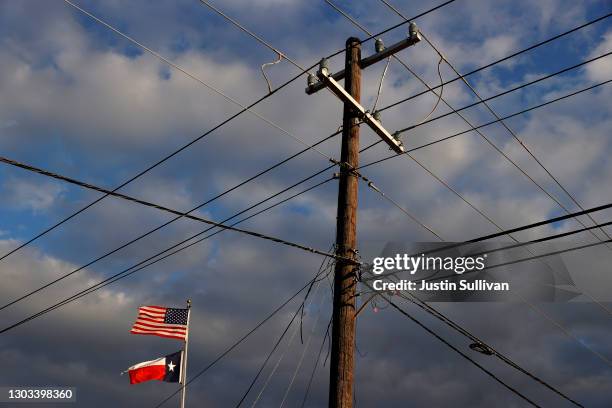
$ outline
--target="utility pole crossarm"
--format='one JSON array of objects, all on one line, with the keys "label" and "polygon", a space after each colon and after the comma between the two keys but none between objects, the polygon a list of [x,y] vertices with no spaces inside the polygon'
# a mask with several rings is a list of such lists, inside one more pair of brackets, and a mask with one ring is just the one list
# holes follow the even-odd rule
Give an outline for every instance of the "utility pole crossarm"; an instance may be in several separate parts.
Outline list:
[{"label": "utility pole crossarm", "polygon": [[390,134],[375,117],[361,105],[330,75],[327,68],[322,67],[317,73],[318,76],[323,83],[337,96],[345,103],[350,105],[354,109],[355,109],[362,120],[369,125],[371,129],[389,145],[392,150],[399,154],[404,153],[404,149],[401,141]]},{"label": "utility pole crossarm", "polygon": [[[409,37],[394,44],[368,57],[361,59],[359,63],[360,68],[364,69],[409,47],[421,41],[421,36],[415,23],[410,23],[409,28]],[[326,87],[324,82],[316,82],[315,83],[309,84],[305,90],[307,94],[311,95]],[[345,78],[345,70],[341,70],[331,76],[334,80],[339,81]]]}]

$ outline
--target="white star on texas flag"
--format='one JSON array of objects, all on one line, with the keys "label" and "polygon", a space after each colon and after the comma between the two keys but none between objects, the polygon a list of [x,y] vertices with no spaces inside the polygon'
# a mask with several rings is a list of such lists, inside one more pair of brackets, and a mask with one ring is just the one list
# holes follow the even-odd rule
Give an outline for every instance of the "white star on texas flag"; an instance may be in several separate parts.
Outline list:
[{"label": "white star on texas flag", "polygon": [[172,372],[174,371],[174,367],[176,366],[171,360],[169,364],[168,363],[169,371],[173,371]]}]

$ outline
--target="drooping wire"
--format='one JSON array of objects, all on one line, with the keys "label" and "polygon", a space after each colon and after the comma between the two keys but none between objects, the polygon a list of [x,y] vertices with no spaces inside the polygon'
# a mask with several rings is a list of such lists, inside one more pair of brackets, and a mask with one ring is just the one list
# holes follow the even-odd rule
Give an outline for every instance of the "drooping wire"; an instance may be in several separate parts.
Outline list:
[{"label": "drooping wire", "polygon": [[[300,309],[300,324],[296,326],[292,335],[286,346],[284,352],[279,357],[274,367],[270,372],[256,397],[251,405],[252,408],[256,406],[262,396],[267,388],[272,378],[278,369],[282,361],[290,349],[299,331],[302,334],[302,321],[305,309],[305,306]],[[317,274],[320,274],[326,271],[325,277],[329,276],[330,271],[329,264],[325,267],[325,261],[332,258],[324,258],[322,261]],[[314,298],[317,296],[322,280],[317,283],[312,296],[311,306],[314,302]],[[319,309],[324,298],[324,297],[322,294],[319,304]],[[310,292],[307,291],[306,298],[308,298]],[[312,285],[308,290],[312,289]]]},{"label": "drooping wire", "polygon": [[440,92],[436,101],[430,112],[422,119],[418,122],[416,126],[420,125],[427,121],[436,110],[439,105],[440,101],[442,100],[444,88],[443,85],[443,80],[441,72],[441,66],[442,58],[439,59],[437,66],[437,71],[440,81]]},{"label": "drooping wire", "polygon": [[381,96],[382,92],[383,83],[390,64],[391,59],[390,56],[387,60],[380,79],[377,92],[375,99],[375,101],[371,110],[371,112],[376,112],[376,108],[378,104],[380,96]]},{"label": "drooping wire", "polygon": [[[440,62],[443,60],[447,64],[478,99],[496,119],[499,119],[501,124],[511,136],[546,173],[565,194],[573,201],[576,206],[582,210],[584,209],[574,196],[568,191],[533,152],[517,135],[480,95],[472,85],[467,80],[443,54],[439,48],[421,31],[421,35],[430,46],[440,57]],[[387,0],[380,0],[398,15],[406,21],[408,21],[404,15],[395,7],[390,4]],[[607,238],[612,239],[608,233],[602,228],[598,228]],[[588,214],[589,219],[597,226],[597,222]]]},{"label": "drooping wire", "polygon": [[[612,16],[612,13],[608,13],[561,33],[520,50],[475,69],[467,73],[463,74],[464,78],[472,75],[509,60],[513,58],[554,41],[568,35],[581,30],[589,26],[604,20]],[[410,96],[380,109],[378,110],[383,111],[415,98],[431,92],[427,89],[416,94]],[[461,79],[459,76],[458,76],[431,89],[436,89],[443,85],[447,85]],[[414,19],[410,19],[411,22]]]},{"label": "drooping wire", "polygon": [[[269,93],[263,96],[233,115],[229,117],[200,136],[171,153],[124,182],[112,190],[115,192],[122,188],[181,152],[244,113],[248,111],[252,112],[252,108],[273,95],[299,78],[304,73],[299,73]],[[104,195],[63,219],[34,236],[3,255],[0,258],[1,261],[57,228],[88,209],[109,196]],[[73,3],[67,3],[67,4],[84,11]],[[312,69],[317,64],[314,64],[305,71]],[[114,29],[116,32],[120,30]]]},{"label": "drooping wire", "polygon": [[[501,231],[502,227],[469,201],[461,194],[457,190],[453,188],[410,154],[410,152],[404,153],[422,168],[430,175],[458,197]],[[525,172],[501,150],[495,145],[481,132],[477,131],[480,136],[510,162],[547,195],[569,214],[571,212],[566,208],[554,197]],[[369,31],[352,17],[329,0],[324,0],[332,7],[364,32],[369,33]],[[395,56],[393,57],[431,91],[436,94],[428,84],[399,58]],[[453,112],[458,114],[473,130],[476,130],[472,124],[461,114],[444,100],[442,96],[443,86],[439,95],[439,100],[442,100]],[[440,64],[444,57],[439,51],[440,60],[438,66],[438,72],[442,85],[443,83],[440,70]],[[425,227],[427,229],[439,239],[442,239],[431,228]],[[392,200],[389,200],[397,207],[401,209],[403,208]],[[584,225],[577,217],[576,220],[579,224]],[[599,237],[590,231],[597,239],[601,241]],[[515,238],[509,235],[515,242],[519,242]],[[412,214],[406,214],[413,218]],[[527,251],[533,254],[529,248]],[[550,269],[550,265],[544,264]],[[423,226],[420,222],[418,223]]]},{"label": "drooping wire", "polygon": [[[473,107],[503,96],[516,91],[533,85],[540,82],[568,72],[604,58],[611,56],[612,52],[608,52],[601,55],[594,57],[573,65],[554,72],[540,77],[491,96],[456,109],[457,112],[461,112]],[[421,126],[454,114],[454,112],[450,111],[419,123],[403,129],[403,131],[412,130]],[[500,118],[500,122],[505,119],[504,118]]]},{"label": "drooping wire", "polygon": [[[306,300],[307,300],[313,285],[315,281],[313,281],[310,286],[307,293],[304,298],[300,305],[293,315],[290,321],[285,328],[275,343],[273,347],[265,359],[262,363],[259,369],[246,390],[239,401],[235,406],[236,408],[240,407],[248,395],[270,359],[282,341],[287,332],[294,321],[297,317],[301,310],[304,308]],[[317,290],[320,285],[321,280],[317,281]]]},{"label": "drooping wire", "polygon": [[324,335],[322,339],[321,345],[316,359],[315,360],[315,364],[312,369],[302,402],[301,407],[304,408],[309,394],[316,370],[322,354],[323,349],[327,339],[329,338],[329,334],[330,328],[332,324],[332,317],[331,315]]},{"label": "drooping wire", "polygon": [[260,68],[263,76],[266,81],[268,87],[268,91],[271,92],[272,90],[272,86],[270,81],[266,74],[265,69],[265,67],[270,66],[277,64],[282,61],[283,57],[283,54],[279,52],[277,60],[270,62],[262,64]]},{"label": "drooping wire", "polygon": [[257,324],[250,330],[220,354],[211,362],[186,381],[186,383],[180,387],[154,407],[158,408],[162,406],[173,397],[179,393],[182,389],[187,387],[204,374],[243,342],[260,328],[280,311],[301,293],[319,279],[319,275],[315,275],[312,279],[308,280],[302,287],[275,309],[267,316]]},{"label": "drooping wire", "polygon": [[[463,114],[459,112],[444,99],[441,95],[436,93],[430,85],[413,70],[400,58],[396,55],[391,56],[397,61],[432,93],[439,96],[443,103],[456,114],[491,147],[503,157],[524,176],[562,209],[567,213],[571,212],[560,200],[547,190],[530,175],[515,161],[505,152],[501,149],[488,137],[473,125]],[[366,33],[370,35],[371,33],[351,16],[329,0],[324,1],[331,6],[353,24]],[[587,226],[579,219],[576,219],[576,222],[585,227]],[[590,231],[595,238],[601,241],[600,237],[592,231]],[[415,161],[414,157],[409,154],[406,154],[407,157]],[[397,136],[402,133],[401,131],[394,134]],[[428,171],[432,176],[432,172]],[[382,142],[382,139],[377,142]],[[405,154],[399,154],[402,156]]]},{"label": "drooping wire", "polygon": [[[358,167],[357,170],[369,167],[375,164],[382,163],[395,157],[399,157],[403,154],[407,154],[457,137],[499,122],[500,120],[495,119],[480,125],[478,125],[464,131],[458,132],[440,139],[435,140],[424,144],[417,147],[406,150],[404,153],[391,155],[381,159],[376,160]],[[504,120],[519,116],[532,111],[572,97],[580,94],[608,84],[612,81],[611,79],[578,90],[547,101],[505,116],[500,119]],[[400,133],[412,129],[409,127],[397,131]],[[381,142],[375,142],[367,147],[369,148]]]},{"label": "drooping wire", "polygon": [[[307,351],[314,336],[315,331],[319,321],[322,311],[322,305],[320,305],[315,322],[314,322],[306,343],[302,351],[300,358],[289,383],[284,394],[279,407],[282,408],[288,396],[300,370],[304,360]],[[327,274],[328,279],[331,274]]]}]

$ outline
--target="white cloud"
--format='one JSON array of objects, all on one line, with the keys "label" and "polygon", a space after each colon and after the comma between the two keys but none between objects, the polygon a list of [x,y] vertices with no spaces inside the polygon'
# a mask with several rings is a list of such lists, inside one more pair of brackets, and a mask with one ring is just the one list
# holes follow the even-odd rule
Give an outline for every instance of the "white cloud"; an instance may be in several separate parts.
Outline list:
[{"label": "white cloud", "polygon": [[11,177],[5,180],[1,186],[0,195],[1,197],[0,202],[13,208],[30,210],[36,212],[40,212],[48,210],[56,204],[62,197],[66,190],[64,186],[56,182],[42,181],[35,181],[28,179],[24,179]]},{"label": "white cloud", "polygon": [[[612,71],[612,56],[608,56],[591,64],[587,65],[586,69],[589,79],[594,82],[602,82],[610,79],[610,74]],[[600,42],[588,56],[592,58],[603,54],[612,51],[612,31],[607,31],[602,37]]]}]

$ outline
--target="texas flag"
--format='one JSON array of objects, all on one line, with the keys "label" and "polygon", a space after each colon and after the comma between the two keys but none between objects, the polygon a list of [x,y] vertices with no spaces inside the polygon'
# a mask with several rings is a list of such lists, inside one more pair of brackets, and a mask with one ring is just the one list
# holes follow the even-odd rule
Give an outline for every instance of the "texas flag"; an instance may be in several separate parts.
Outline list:
[{"label": "texas flag", "polygon": [[128,368],[130,380],[130,384],[135,384],[151,380],[157,380],[169,382],[180,382],[180,374],[182,351],[180,351],[175,353],[153,360],[140,363]]}]

